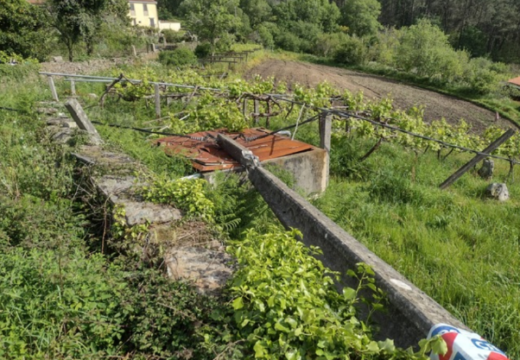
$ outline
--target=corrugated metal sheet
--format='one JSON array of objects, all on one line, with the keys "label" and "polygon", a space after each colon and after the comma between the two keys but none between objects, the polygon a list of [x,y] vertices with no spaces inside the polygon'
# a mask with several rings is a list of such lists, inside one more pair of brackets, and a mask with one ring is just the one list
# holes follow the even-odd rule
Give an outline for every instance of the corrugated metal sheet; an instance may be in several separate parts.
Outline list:
[{"label": "corrugated metal sheet", "polygon": [[518,78],[515,78],[508,80],[508,83],[514,84],[515,85],[520,86],[520,77],[516,77]]},{"label": "corrugated metal sheet", "polygon": [[190,158],[194,168],[201,172],[230,169],[240,167],[240,164],[233,159],[224,151],[220,147],[215,141],[216,137],[220,133],[224,134],[234,139],[239,143],[250,150],[262,161],[286,156],[311,150],[313,146],[302,142],[293,140],[287,137],[275,134],[256,140],[250,140],[269,133],[269,131],[264,129],[247,129],[240,133],[229,133],[224,130],[219,130],[195,133],[188,135],[193,138],[208,138],[211,140],[203,141],[179,137],[168,137],[157,140],[156,144],[162,146],[167,154],[180,154]]}]

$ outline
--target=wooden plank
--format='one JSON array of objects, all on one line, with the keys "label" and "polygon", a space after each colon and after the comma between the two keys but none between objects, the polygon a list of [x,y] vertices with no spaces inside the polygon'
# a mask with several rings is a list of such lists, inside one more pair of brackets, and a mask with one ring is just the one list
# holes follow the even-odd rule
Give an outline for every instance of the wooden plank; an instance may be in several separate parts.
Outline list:
[{"label": "wooden plank", "polygon": [[446,189],[457,180],[464,174],[469,170],[474,167],[477,163],[484,159],[491,153],[495,150],[502,144],[514,135],[517,131],[510,129],[503,134],[503,135],[488,146],[481,154],[477,154],[474,158],[464,165],[447,179],[440,185],[440,189]]}]

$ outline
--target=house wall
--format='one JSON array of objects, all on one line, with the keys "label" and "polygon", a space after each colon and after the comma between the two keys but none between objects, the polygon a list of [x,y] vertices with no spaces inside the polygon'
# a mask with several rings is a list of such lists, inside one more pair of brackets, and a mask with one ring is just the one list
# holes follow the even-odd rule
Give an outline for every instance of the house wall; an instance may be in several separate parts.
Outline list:
[{"label": "house wall", "polygon": [[[159,28],[159,23],[156,2],[136,1],[129,1],[130,10],[129,11],[129,15],[132,20],[132,24],[134,25],[146,27],[152,27]],[[144,8],[145,4],[147,8],[147,13],[145,13]],[[150,19],[153,19],[153,26],[152,24]],[[133,4],[133,12],[131,7]]]},{"label": "house wall", "polygon": [[159,21],[159,26],[160,30],[167,30],[180,31],[181,27],[181,23],[177,22],[161,21]]}]

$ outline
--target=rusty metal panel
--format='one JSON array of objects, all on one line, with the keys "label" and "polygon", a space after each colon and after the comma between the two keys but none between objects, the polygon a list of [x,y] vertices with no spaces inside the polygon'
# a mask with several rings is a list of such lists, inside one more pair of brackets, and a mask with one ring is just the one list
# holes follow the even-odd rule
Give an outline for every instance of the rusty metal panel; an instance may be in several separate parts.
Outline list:
[{"label": "rusty metal panel", "polygon": [[[155,144],[159,146],[164,146],[165,153],[169,155],[183,155],[191,159],[194,168],[201,172],[230,169],[240,167],[240,164],[233,159],[215,143],[215,139],[219,133],[224,134],[234,139],[249,150],[262,161],[278,158],[310,150],[314,147],[311,145],[276,134],[259,139],[255,138],[268,134],[268,130],[259,128],[257,129],[247,129],[240,133],[229,133],[224,130],[218,130],[195,133],[188,135],[192,138],[172,137],[168,137],[157,140]],[[205,140],[196,140],[196,138]]]},{"label": "rusty metal panel", "polygon": [[508,83],[515,84],[513,85],[520,86],[520,77],[516,77],[518,78],[515,78],[508,80]]}]

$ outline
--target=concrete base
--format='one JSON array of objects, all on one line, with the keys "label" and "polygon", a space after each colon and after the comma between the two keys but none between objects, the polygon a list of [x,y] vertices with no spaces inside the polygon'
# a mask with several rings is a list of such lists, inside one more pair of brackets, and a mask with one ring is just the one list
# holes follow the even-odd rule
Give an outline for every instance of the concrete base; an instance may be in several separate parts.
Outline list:
[{"label": "concrete base", "polygon": [[327,188],[329,174],[328,163],[328,154],[326,150],[315,147],[310,151],[270,160],[262,162],[262,166],[273,164],[279,166],[292,174],[295,182],[295,187],[304,191],[306,195],[315,194],[322,194]]},{"label": "concrete base", "polygon": [[[293,176],[294,180],[295,189],[303,191],[306,195],[319,194],[323,193],[327,187],[329,175],[328,154],[326,150],[315,147],[312,150],[301,153],[264,161],[260,164],[264,166],[269,165],[275,165],[287,171]],[[213,184],[216,173],[214,172],[202,173],[203,178]],[[238,168],[231,171],[242,172],[244,168]]]}]

